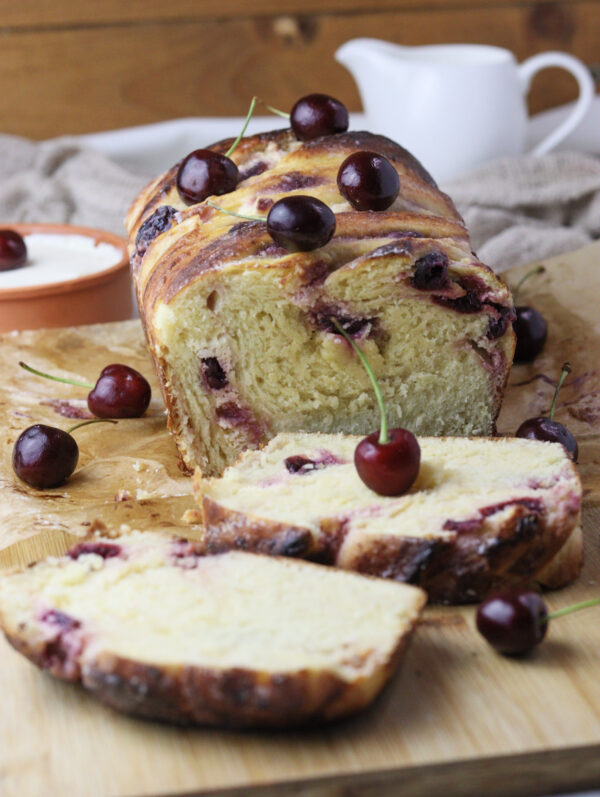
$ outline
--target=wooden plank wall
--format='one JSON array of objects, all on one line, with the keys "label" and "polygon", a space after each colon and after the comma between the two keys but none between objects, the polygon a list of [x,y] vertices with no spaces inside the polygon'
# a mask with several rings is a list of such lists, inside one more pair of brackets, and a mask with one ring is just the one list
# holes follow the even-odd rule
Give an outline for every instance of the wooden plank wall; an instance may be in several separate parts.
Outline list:
[{"label": "wooden plank wall", "polygon": [[[115,128],[179,117],[206,115],[243,115],[253,93],[284,109],[306,91],[326,91],[344,100],[352,110],[360,110],[360,100],[352,78],[332,57],[336,48],[346,40],[358,36],[373,36],[411,45],[446,42],[482,42],[511,48],[520,60],[534,53],[556,48],[574,53],[591,65],[600,60],[600,0],[527,0],[163,0],[0,0],[0,131],[37,138]],[[549,70],[535,79],[530,104],[534,112],[566,101],[576,96],[574,80],[560,70]]]}]

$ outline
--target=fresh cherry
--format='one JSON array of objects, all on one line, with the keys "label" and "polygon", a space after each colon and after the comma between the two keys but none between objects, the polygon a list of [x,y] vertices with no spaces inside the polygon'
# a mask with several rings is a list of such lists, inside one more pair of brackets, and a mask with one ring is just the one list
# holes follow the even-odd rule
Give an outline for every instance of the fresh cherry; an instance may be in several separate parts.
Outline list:
[{"label": "fresh cherry", "polygon": [[562,372],[554,394],[549,417],[540,416],[529,419],[523,422],[516,431],[516,437],[562,443],[570,457],[576,462],[578,458],[578,444],[571,432],[562,424],[553,420],[558,393],[566,376],[571,370],[570,365],[566,362],[562,368]]},{"label": "fresh cherry", "polygon": [[516,336],[516,346],[514,356],[514,363],[525,363],[533,361],[542,350],[547,338],[547,323],[541,314],[535,308],[528,306],[515,306],[516,318],[512,325]]},{"label": "fresh cherry", "polygon": [[136,370],[126,365],[120,364],[110,364],[103,369],[95,385],[88,395],[87,401],[89,410],[98,418],[133,418],[142,416],[148,407],[151,399],[151,389],[147,380]]},{"label": "fresh cherry", "polygon": [[230,157],[243,137],[253,113],[258,98],[253,96],[242,130],[226,152],[222,154],[206,149],[195,150],[185,157],[179,166],[176,177],[176,186],[181,199],[189,205],[201,202],[213,195],[220,195],[229,193],[236,188],[239,178],[238,166],[232,161]]},{"label": "fresh cherry", "polygon": [[420,447],[416,438],[410,431],[402,428],[395,428],[388,432],[385,408],[379,384],[367,359],[359,347],[337,319],[331,318],[331,322],[350,344],[358,356],[371,381],[380,411],[381,421],[380,431],[369,435],[359,442],[355,450],[354,461],[357,472],[362,481],[373,491],[383,496],[396,496],[404,494],[412,486],[418,475],[420,464]]},{"label": "fresh cherry", "polygon": [[476,627],[482,635],[498,652],[508,655],[521,655],[528,652],[543,640],[547,631],[549,621],[600,604],[600,598],[594,598],[548,613],[545,603],[538,593],[524,589],[507,589],[490,596],[478,607],[476,614]]},{"label": "fresh cherry", "polygon": [[26,263],[27,257],[27,250],[26,245],[21,235],[16,231],[9,229],[0,229],[0,271],[6,271],[16,269],[21,267]]},{"label": "fresh cherry", "polygon": [[267,230],[276,243],[291,251],[310,251],[324,246],[332,237],[335,231],[336,223],[335,215],[327,205],[315,197],[302,195],[290,195],[279,200],[272,205],[267,217]]},{"label": "fresh cherry", "polygon": [[520,425],[516,433],[517,437],[544,441],[561,443],[566,449],[570,457],[576,462],[578,458],[578,444],[571,432],[562,424],[545,417],[536,417],[525,421]]},{"label": "fresh cherry", "polygon": [[476,615],[476,625],[478,630],[493,647],[502,654],[517,655],[526,653],[539,643],[545,636],[548,624],[548,614],[546,605],[538,593],[527,590],[506,590],[491,596],[478,607]]},{"label": "fresh cherry", "polygon": [[[547,323],[541,314],[535,308],[525,305],[515,306],[516,318],[512,325],[516,336],[516,346],[514,356],[514,363],[525,363],[533,361],[543,348],[547,338]],[[539,274],[545,271],[544,266],[539,266],[526,273],[517,285],[513,292],[514,302],[523,283],[535,274]]]},{"label": "fresh cherry", "polygon": [[42,424],[36,424],[22,431],[14,446],[12,457],[13,468],[18,477],[31,486],[40,489],[56,487],[64,483],[74,471],[78,462],[79,450],[75,439],[66,431]]},{"label": "fresh cherry", "polygon": [[116,421],[87,420],[77,424],[66,431],[43,424],[36,424],[24,430],[17,439],[13,448],[12,459],[13,469],[17,476],[32,487],[43,489],[56,487],[62,485],[74,471],[78,461],[79,451],[77,444],[71,433],[78,428],[89,424],[107,422],[116,423]]},{"label": "fresh cherry", "polygon": [[343,162],[338,170],[337,183],[339,191],[350,203],[355,208],[362,211],[370,210],[382,211],[391,206],[397,197],[400,189],[400,180],[396,170],[389,160],[383,156],[371,151],[358,151],[348,156]]},{"label": "fresh cherry", "polygon": [[387,442],[380,442],[380,432],[373,433],[361,440],[355,449],[354,460],[359,477],[369,488],[380,495],[389,496],[402,495],[411,487],[418,475],[420,464],[420,447],[416,438],[410,431],[400,428],[389,429]]},{"label": "fresh cherry", "polygon": [[95,385],[50,375],[33,368],[21,361],[19,365],[26,370],[39,376],[60,382],[90,389],[87,402],[89,410],[98,418],[132,418],[142,416],[150,403],[151,395],[151,389],[147,380],[136,370],[126,365],[120,364],[110,364],[102,370]]},{"label": "fresh cherry", "polygon": [[226,194],[234,190],[238,184],[239,173],[236,164],[227,156],[205,149],[199,149],[190,153],[182,162],[177,172],[176,181],[176,186],[181,199],[189,205],[201,202],[210,196]]},{"label": "fresh cherry", "polygon": [[304,96],[295,103],[290,114],[291,127],[299,140],[308,140],[323,136],[344,132],[349,128],[349,117],[347,109],[339,100],[324,94],[315,93]]}]

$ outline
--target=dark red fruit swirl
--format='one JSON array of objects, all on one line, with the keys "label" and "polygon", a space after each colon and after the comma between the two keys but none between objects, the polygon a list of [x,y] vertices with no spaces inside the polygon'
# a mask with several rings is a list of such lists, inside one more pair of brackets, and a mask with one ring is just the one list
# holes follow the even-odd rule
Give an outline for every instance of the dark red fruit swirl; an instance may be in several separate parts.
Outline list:
[{"label": "dark red fruit swirl", "polygon": [[130,418],[141,417],[148,407],[151,399],[151,387],[145,377],[136,370],[124,364],[110,364],[103,369],[94,385],[51,375],[33,368],[25,363],[20,361],[20,366],[29,372],[47,379],[90,389],[87,401],[89,410],[98,418]]},{"label": "dark red fruit swirl", "polygon": [[22,267],[27,262],[27,250],[25,242],[22,236],[14,230],[8,229],[0,229],[0,271],[4,271],[13,270]]},{"label": "dark red fruit swirl", "polygon": [[362,211],[383,211],[390,207],[398,196],[400,189],[400,180],[396,169],[388,159],[378,153],[370,151],[358,151],[348,156],[343,162],[338,170],[337,181],[338,188],[342,196],[356,209]]},{"label": "dark red fruit swirl", "polygon": [[354,460],[357,473],[365,485],[381,496],[399,496],[408,491],[415,481],[419,473],[421,452],[417,439],[411,431],[401,428],[394,428],[388,432],[385,408],[380,387],[368,360],[352,338],[343,328],[336,319],[332,318],[332,322],[338,331],[350,344],[358,356],[372,383],[380,411],[381,419],[380,431],[369,435],[359,442],[355,450]]},{"label": "dark red fruit swirl", "polygon": [[522,438],[561,443],[573,461],[578,462],[578,444],[572,433],[562,424],[553,420],[558,394],[566,376],[571,370],[569,363],[563,363],[561,376],[557,384],[553,398],[549,417],[541,416],[528,419],[521,424],[516,432],[516,437]]},{"label": "dark red fruit swirl", "polygon": [[346,107],[338,100],[328,95],[317,93],[313,93],[300,98],[294,105],[290,114],[290,120],[291,126],[297,138],[304,141],[323,136],[345,132],[349,125],[349,116]]},{"label": "dark red fruit swirl", "polygon": [[530,590],[507,589],[490,596],[479,605],[476,614],[476,628],[491,646],[504,655],[519,656],[528,653],[544,639],[550,620],[587,608],[600,604],[600,598],[594,598],[548,613],[545,602],[539,594]]}]

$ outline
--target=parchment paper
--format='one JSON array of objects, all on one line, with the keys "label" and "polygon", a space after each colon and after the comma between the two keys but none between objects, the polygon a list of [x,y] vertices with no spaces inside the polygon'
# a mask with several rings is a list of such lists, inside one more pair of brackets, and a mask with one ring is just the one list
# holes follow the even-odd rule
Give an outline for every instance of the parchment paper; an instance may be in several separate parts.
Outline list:
[{"label": "parchment paper", "polygon": [[[183,475],[179,468],[177,451],[167,431],[164,409],[150,359],[146,352],[140,324],[138,320],[73,328],[21,332],[0,337],[0,427],[3,431],[0,458],[0,549],[43,530],[58,529],[74,534],[85,534],[95,520],[117,530],[123,523],[136,528],[190,529],[181,519],[183,512],[192,506],[190,478]],[[70,416],[88,417],[86,389],[50,381],[31,375],[18,366],[19,360],[59,376],[94,383],[102,368],[112,362],[126,363],[144,374],[152,385],[152,401],[145,416],[138,419],[119,420],[117,424],[93,424],[74,431],[80,450],[79,465],[64,487],[37,491],[15,477],[11,462],[14,443],[21,431],[34,423],[44,423],[66,429],[76,424],[80,418]]]},{"label": "parchment paper", "polygon": [[[85,534],[96,520],[116,530],[123,524],[139,529],[168,529],[187,535],[193,529],[181,518],[186,510],[193,508],[190,479],[179,471],[177,451],[166,429],[164,410],[138,320],[76,328],[16,333],[0,337],[0,427],[3,431],[0,452],[0,549],[43,531],[58,529],[74,534]],[[600,242],[571,254],[544,261],[546,273],[532,277],[523,289],[517,303],[534,305],[548,320],[549,337],[544,351],[532,365],[513,367],[498,427],[500,434],[512,434],[524,419],[548,411],[562,362],[570,361],[573,371],[563,386],[555,418],[567,425],[578,440],[580,449],[579,467],[588,503],[600,501],[600,309]],[[79,467],[64,487],[42,491],[28,487],[15,476],[11,464],[12,447],[21,430],[34,423],[46,423],[67,429],[78,421],[65,415],[87,415],[86,389],[52,382],[30,375],[18,366],[19,359],[51,373],[93,383],[102,368],[112,362],[124,362],[141,371],[152,383],[153,399],[145,418],[87,426],[75,432],[80,449]],[[529,267],[522,267],[503,276],[512,287]]]}]

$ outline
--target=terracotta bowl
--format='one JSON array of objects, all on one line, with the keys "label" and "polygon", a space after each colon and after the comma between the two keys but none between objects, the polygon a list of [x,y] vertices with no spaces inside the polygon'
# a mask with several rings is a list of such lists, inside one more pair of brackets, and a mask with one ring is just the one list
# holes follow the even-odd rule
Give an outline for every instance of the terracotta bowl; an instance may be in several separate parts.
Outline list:
[{"label": "terracotta bowl", "polygon": [[121,250],[122,256],[117,264],[92,274],[51,284],[0,289],[0,333],[15,330],[81,325],[129,319],[133,314],[133,305],[127,246],[124,239],[110,232],[91,228],[61,224],[7,224],[2,227],[15,230],[22,235],[35,233],[76,234],[92,238],[98,243],[110,244]]}]

